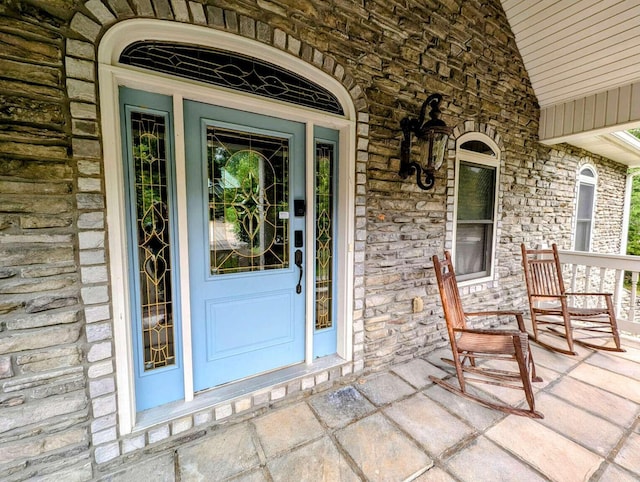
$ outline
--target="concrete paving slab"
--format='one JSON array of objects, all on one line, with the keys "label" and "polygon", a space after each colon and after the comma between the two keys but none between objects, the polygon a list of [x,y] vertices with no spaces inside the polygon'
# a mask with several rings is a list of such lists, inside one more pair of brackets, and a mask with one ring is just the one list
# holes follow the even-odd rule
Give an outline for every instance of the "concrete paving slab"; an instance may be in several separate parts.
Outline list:
[{"label": "concrete paving slab", "polygon": [[585,363],[583,363],[569,372],[569,376],[580,380],[628,399],[636,403],[640,403],[640,383],[629,383],[629,379],[622,375]]},{"label": "concrete paving slab", "polygon": [[274,481],[326,481],[355,482],[361,479],[351,468],[328,437],[323,438],[283,455],[268,462],[267,466]]},{"label": "concrete paving slab", "polygon": [[638,474],[633,474],[613,464],[609,464],[604,471],[601,476],[598,480],[598,482],[638,482]]},{"label": "concrete paving slab", "polygon": [[417,477],[433,465],[433,461],[408,438],[380,413],[376,413],[352,424],[336,432],[336,438],[362,471],[367,480],[374,482],[379,481],[401,481]]},{"label": "concrete paving slab", "polygon": [[426,451],[433,457],[437,457],[450,448],[476,433],[475,429],[460,419],[454,416],[443,408],[439,404],[428,398],[424,394],[420,393],[412,397],[394,404],[384,410],[385,414],[393,420],[423,446]]},{"label": "concrete paving slab", "polygon": [[361,418],[376,409],[365,397],[352,386],[348,386],[327,393],[323,393],[310,399],[309,404],[324,423],[331,428],[336,428],[344,426],[356,420]]},{"label": "concrete paving slab", "polygon": [[623,428],[594,415],[552,395],[541,393],[536,399],[538,409],[544,413],[545,417],[540,423],[595,452],[605,457],[614,449],[624,434]]},{"label": "concrete paving slab", "polygon": [[[259,469],[246,473],[242,474],[236,477],[233,477],[225,480],[228,482],[271,482],[272,479],[268,478],[264,471],[266,469]],[[185,480],[181,482],[186,482]]]},{"label": "concrete paving slab", "polygon": [[523,417],[509,416],[487,431],[486,436],[506,450],[511,452],[553,481],[572,482],[582,482],[588,480],[595,472],[603,461],[601,457],[550,429],[531,419]]},{"label": "concrete paving slab", "polygon": [[136,465],[119,472],[97,479],[101,482],[138,482],[146,480],[152,480],[155,482],[173,482],[176,480],[175,475],[175,464],[173,454],[166,454],[161,456],[146,458]]},{"label": "concrete paving slab", "polygon": [[640,363],[635,363],[620,357],[615,356],[613,353],[605,352],[597,352],[586,360],[588,364],[608,370],[640,381]]},{"label": "concrete paving slab", "polygon": [[615,463],[630,471],[640,478],[640,435],[636,433],[631,433],[614,459]]},{"label": "concrete paving slab", "polygon": [[546,480],[543,476],[515,457],[484,437],[480,437],[459,451],[446,462],[446,466],[455,476],[464,481],[519,482],[541,482]]},{"label": "concrete paving slab", "polygon": [[[531,350],[533,354],[536,365],[545,367],[561,373],[563,373],[570,369],[582,361],[590,352],[583,348],[576,348],[579,352],[578,356],[565,355],[561,353],[551,351],[537,344],[532,340],[530,344]],[[556,338],[545,335],[553,340]],[[545,337],[540,338],[547,341]]]},{"label": "concrete paving slab", "polygon": [[271,457],[306,442],[319,438],[323,435],[323,428],[309,407],[303,402],[298,403],[269,413],[258,418],[253,421],[260,442],[266,456]]},{"label": "concrete paving slab", "polygon": [[[594,352],[594,350],[574,343],[574,350],[578,355],[566,355],[546,348],[539,345],[530,336],[532,350],[538,348],[549,353],[552,353],[560,357],[568,357],[566,361],[569,365],[572,361],[579,362]],[[564,338],[550,334],[545,328],[539,329],[539,340],[542,342],[555,347],[566,350],[568,349],[568,345]]]},{"label": "concrete paving slab", "polygon": [[627,338],[622,338],[622,347],[627,351],[623,352],[615,352],[614,356],[628,360],[638,363],[640,362],[640,343],[635,342],[631,341]]},{"label": "concrete paving slab", "polygon": [[[194,444],[178,448],[177,453],[179,480],[200,481],[219,480],[231,477],[259,466],[260,461],[252,432],[247,424],[242,424],[237,426],[227,427],[216,431],[210,435],[200,439]],[[140,480],[148,480],[147,476]]]},{"label": "concrete paving slab", "polygon": [[640,405],[612,393],[570,377],[565,377],[549,389],[549,392],[609,421],[622,427],[629,427],[635,419],[640,409]]},{"label": "concrete paving slab", "polygon": [[446,390],[441,387],[436,385],[423,391],[426,396],[439,403],[453,413],[462,418],[469,424],[480,432],[493,425],[499,420],[507,416],[502,412],[486,408],[479,404],[464,398]]},{"label": "concrete paving slab", "polygon": [[369,399],[373,403],[378,406],[382,406],[415,393],[415,389],[398,376],[389,372],[372,375],[362,379],[355,385],[357,389]]},{"label": "concrete paving slab", "polygon": [[422,389],[433,384],[433,383],[428,377],[432,375],[441,378],[447,375],[447,373],[424,360],[417,358],[418,359],[413,359],[408,362],[391,367],[391,371],[403,378],[407,382],[417,389]]},{"label": "concrete paving slab", "polygon": [[424,473],[417,477],[413,482],[456,482],[454,478],[442,469],[438,467],[432,467]]}]

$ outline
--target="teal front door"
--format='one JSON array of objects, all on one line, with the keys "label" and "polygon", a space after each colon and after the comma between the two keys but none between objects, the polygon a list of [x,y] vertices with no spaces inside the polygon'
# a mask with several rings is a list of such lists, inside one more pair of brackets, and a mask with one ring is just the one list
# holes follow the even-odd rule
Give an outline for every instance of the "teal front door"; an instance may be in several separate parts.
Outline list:
[{"label": "teal front door", "polygon": [[306,246],[305,225],[305,128],[303,124],[186,100],[184,106],[185,128],[189,271],[194,387],[198,391],[304,361],[305,355],[305,305],[306,293],[304,263]]}]

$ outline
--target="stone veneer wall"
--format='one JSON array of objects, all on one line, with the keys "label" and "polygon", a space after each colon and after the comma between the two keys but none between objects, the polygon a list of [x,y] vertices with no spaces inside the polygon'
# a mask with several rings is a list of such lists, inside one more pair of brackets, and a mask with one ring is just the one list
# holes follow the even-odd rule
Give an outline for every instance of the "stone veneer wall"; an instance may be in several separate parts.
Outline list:
[{"label": "stone veneer wall", "polygon": [[[496,281],[464,288],[465,300],[477,306],[524,305],[518,243],[556,242],[567,249],[571,242],[577,168],[588,156],[567,146],[551,150],[537,143],[539,109],[499,1],[291,0],[6,0],[0,7],[0,244],[0,479],[19,480],[39,475],[58,480],[90,478],[152,451],[159,444],[170,445],[205,434],[209,426],[232,416],[248,416],[253,410],[363,370],[373,370],[425,353],[444,343],[442,318],[428,257],[451,246],[453,191],[453,139],[447,166],[439,172],[435,190],[424,192],[397,177],[400,118],[417,115],[422,101],[432,92],[444,93],[443,118],[459,135],[471,131],[485,132],[502,149]],[[358,111],[355,227],[354,364],[341,371],[322,374],[250,399],[185,417],[129,437],[117,432],[115,365],[107,265],[104,194],[95,64],[96,46],[103,32],[118,21],[134,17],[156,18],[209,26],[267,43],[323,69],[348,87]],[[598,250],[611,252],[619,237],[625,169],[613,162],[589,156],[598,171]],[[425,309],[414,314],[411,300],[422,297]]]}]

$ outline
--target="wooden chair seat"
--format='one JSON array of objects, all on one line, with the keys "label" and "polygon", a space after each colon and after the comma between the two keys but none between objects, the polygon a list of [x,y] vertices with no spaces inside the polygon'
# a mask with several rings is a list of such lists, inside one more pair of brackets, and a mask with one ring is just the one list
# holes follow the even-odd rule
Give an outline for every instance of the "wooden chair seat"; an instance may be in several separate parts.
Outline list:
[{"label": "wooden chair seat", "polygon": [[[447,250],[443,259],[433,256],[433,263],[437,279],[453,357],[441,359],[446,363],[454,366],[458,387],[446,380],[431,376],[430,379],[443,388],[489,408],[500,410],[507,413],[536,418],[543,418],[542,414],[536,411],[533,391],[531,382],[543,381],[536,375],[535,366],[521,312],[504,310],[473,312],[463,312],[450,254]],[[529,408],[520,408],[496,402],[484,395],[470,392],[467,385],[477,383],[523,390]],[[482,329],[475,329],[467,327],[467,318],[479,317],[504,316],[514,317],[518,326],[518,330]]]},{"label": "wooden chair seat", "polygon": [[[614,351],[622,351],[611,293],[587,292],[567,292],[565,289],[557,246],[553,244],[551,249],[528,249],[521,244],[522,260],[530,309],[534,340],[551,350],[567,354],[575,355],[574,342],[590,348]],[[539,337],[539,327],[548,328],[547,332],[565,338],[567,345],[567,350],[558,345],[544,342]],[[575,306],[572,302],[579,300],[596,299],[600,301],[597,306]],[[592,343],[594,339],[607,340],[613,339],[615,347]]]},{"label": "wooden chair seat", "polygon": [[[502,330],[496,330],[491,333],[477,332],[473,330],[460,332],[456,340],[457,348],[459,353],[472,352],[479,354],[500,354],[513,355],[515,352],[514,341],[521,344],[522,348],[527,342],[527,336],[517,332]],[[518,340],[513,340],[515,336]]]}]

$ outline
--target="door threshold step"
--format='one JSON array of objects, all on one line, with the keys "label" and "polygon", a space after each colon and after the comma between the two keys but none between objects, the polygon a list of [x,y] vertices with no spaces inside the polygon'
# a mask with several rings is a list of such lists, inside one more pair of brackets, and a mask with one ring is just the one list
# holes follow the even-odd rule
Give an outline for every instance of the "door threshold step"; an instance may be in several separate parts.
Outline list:
[{"label": "door threshold step", "polygon": [[[336,381],[354,372],[353,364],[336,355],[331,355],[314,360],[311,364],[302,363],[220,386],[195,394],[194,400],[173,402],[138,413],[134,433],[145,432],[159,424],[171,424],[171,436],[177,431],[173,427],[179,418],[180,427],[192,427],[229,419],[236,415],[247,415],[252,411],[303,392],[309,391],[322,384]],[[191,425],[185,418],[192,418]]]}]

